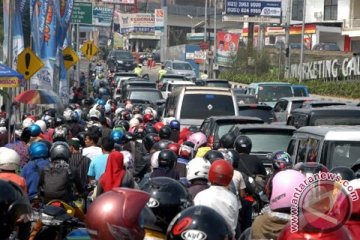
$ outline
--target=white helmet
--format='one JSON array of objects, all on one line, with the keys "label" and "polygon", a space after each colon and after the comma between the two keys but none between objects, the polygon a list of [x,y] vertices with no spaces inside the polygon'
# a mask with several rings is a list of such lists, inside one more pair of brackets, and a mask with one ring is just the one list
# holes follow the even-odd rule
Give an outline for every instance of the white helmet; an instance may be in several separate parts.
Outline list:
[{"label": "white helmet", "polygon": [[47,127],[45,121],[41,120],[38,120],[34,123],[40,127],[42,132],[45,133],[47,129]]},{"label": "white helmet", "polygon": [[0,169],[5,170],[10,170],[12,171],[17,170],[20,164],[20,157],[18,153],[12,149],[11,149],[4,147],[0,147]]},{"label": "white helmet", "polygon": [[126,170],[130,170],[130,171],[134,170],[134,161],[131,153],[127,151],[119,151],[123,154],[124,162],[124,167]]},{"label": "white helmet", "polygon": [[115,116],[119,116],[120,114],[124,109],[125,108],[120,107],[116,109],[115,112]]},{"label": "white helmet", "polygon": [[143,120],[143,116],[140,114],[136,114],[132,117],[135,118],[136,118],[140,120]]},{"label": "white helmet", "polygon": [[151,168],[154,169],[158,168],[159,167],[158,158],[158,157],[160,153],[160,151],[156,151],[156,153],[155,151],[151,157]]},{"label": "white helmet", "polygon": [[24,119],[22,123],[22,127],[25,128],[30,127],[33,123],[34,125],[34,120],[30,118],[25,118],[27,119]]},{"label": "white helmet", "polygon": [[98,109],[91,108],[93,109],[90,109],[89,113],[89,117],[91,118],[95,118],[99,119],[101,115],[100,111],[96,110]]},{"label": "white helmet", "polygon": [[73,110],[69,109],[66,109],[63,113],[64,120],[66,121],[70,121],[73,113]]},{"label": "white helmet", "polygon": [[107,114],[111,112],[111,105],[107,103],[107,105],[106,103],[104,107],[105,109],[105,113]]},{"label": "white helmet", "polygon": [[130,110],[131,111],[133,107],[133,104],[129,103],[125,105],[125,109],[128,110]]},{"label": "white helmet", "polygon": [[187,166],[187,174],[186,178],[190,181],[196,179],[208,179],[208,175],[211,164],[211,163],[203,158],[197,157],[196,157],[189,162]]},{"label": "white helmet", "polygon": [[140,122],[137,118],[132,118],[129,122],[129,127],[131,128],[139,126]]}]

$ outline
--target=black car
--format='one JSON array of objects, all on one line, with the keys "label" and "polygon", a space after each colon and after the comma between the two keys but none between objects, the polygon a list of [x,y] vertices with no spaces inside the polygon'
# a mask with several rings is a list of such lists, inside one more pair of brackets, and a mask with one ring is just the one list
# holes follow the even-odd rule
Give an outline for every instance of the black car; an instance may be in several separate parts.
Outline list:
[{"label": "black car", "polygon": [[238,106],[239,112],[239,116],[247,117],[245,116],[253,117],[257,117],[261,119],[266,123],[270,123],[274,120],[273,119],[272,107],[269,106],[264,104],[239,104]]},{"label": "black car", "polygon": [[114,50],[109,53],[107,60],[108,69],[115,71],[115,72],[120,71],[133,71],[136,66],[137,65],[131,52],[123,50]]},{"label": "black car", "polygon": [[262,119],[251,117],[226,116],[213,116],[205,119],[201,125],[200,129],[207,137],[208,141],[208,145],[213,148],[218,148],[219,146],[219,141],[221,137],[225,134],[229,132],[230,129],[241,124],[258,123],[263,123]]}]

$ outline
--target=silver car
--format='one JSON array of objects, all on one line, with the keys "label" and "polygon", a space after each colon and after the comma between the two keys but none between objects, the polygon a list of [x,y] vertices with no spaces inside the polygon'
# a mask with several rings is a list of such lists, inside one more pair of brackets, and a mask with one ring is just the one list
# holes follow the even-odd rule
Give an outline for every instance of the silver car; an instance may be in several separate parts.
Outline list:
[{"label": "silver car", "polygon": [[165,61],[164,65],[166,72],[166,74],[171,74],[182,75],[192,80],[195,80],[196,78],[196,73],[194,69],[191,65],[191,64],[185,61],[173,60],[167,60],[169,61]]}]

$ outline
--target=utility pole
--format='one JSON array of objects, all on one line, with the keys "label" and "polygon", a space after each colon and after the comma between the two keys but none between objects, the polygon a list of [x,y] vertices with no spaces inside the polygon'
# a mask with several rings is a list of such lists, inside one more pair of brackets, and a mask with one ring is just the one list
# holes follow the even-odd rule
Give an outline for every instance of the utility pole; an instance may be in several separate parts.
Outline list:
[{"label": "utility pole", "polygon": [[[9,5],[8,7],[9,11],[8,18],[9,16],[8,23],[8,37],[7,62],[9,67],[12,68],[13,62],[13,19],[15,8],[15,0],[9,0]],[[11,139],[11,134],[10,130],[11,124],[12,114],[14,114],[12,110],[12,102],[11,102],[13,90],[12,88],[8,88],[7,93],[8,91],[8,97],[6,107],[8,118],[8,143],[10,143]]]},{"label": "utility pole", "polygon": [[216,59],[217,43],[217,0],[214,0],[214,38],[213,59],[213,67],[212,65],[213,75],[212,73],[214,80],[216,77],[216,73],[214,69],[214,65],[216,64]]},{"label": "utility pole", "polygon": [[285,34],[286,52],[288,52],[288,56],[286,56],[285,67],[285,75],[289,80],[290,76],[290,64],[291,66],[290,56],[291,52],[290,51],[290,44],[289,42],[290,32],[291,14],[292,0],[288,0],[288,4],[286,14]]},{"label": "utility pole", "polygon": [[208,15],[207,17],[208,13],[208,0],[205,0],[205,16],[204,31],[204,42],[208,41],[207,40],[207,23]]},{"label": "utility pole", "polygon": [[168,23],[167,19],[168,17],[166,0],[161,0],[161,8],[163,9],[164,13],[164,31],[161,36],[160,39],[160,58],[161,62],[164,62],[166,59],[167,54],[168,38],[168,27],[167,23]]},{"label": "utility pole", "polygon": [[306,0],[303,0],[303,17],[302,26],[301,43],[301,48],[300,59],[300,63],[299,68],[300,66],[300,73],[299,82],[300,84],[303,80],[304,76],[303,60],[304,50],[304,34],[305,26],[306,8]]}]

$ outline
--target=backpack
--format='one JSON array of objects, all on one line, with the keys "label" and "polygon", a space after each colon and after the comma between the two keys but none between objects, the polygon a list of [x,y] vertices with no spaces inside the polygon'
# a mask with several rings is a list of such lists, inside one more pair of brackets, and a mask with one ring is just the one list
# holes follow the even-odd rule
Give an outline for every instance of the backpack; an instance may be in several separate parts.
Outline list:
[{"label": "backpack", "polygon": [[43,169],[43,179],[42,186],[40,186],[41,191],[43,196],[46,201],[57,199],[66,201],[72,194],[72,182],[73,184],[72,174],[69,166],[57,166],[52,163]]}]

